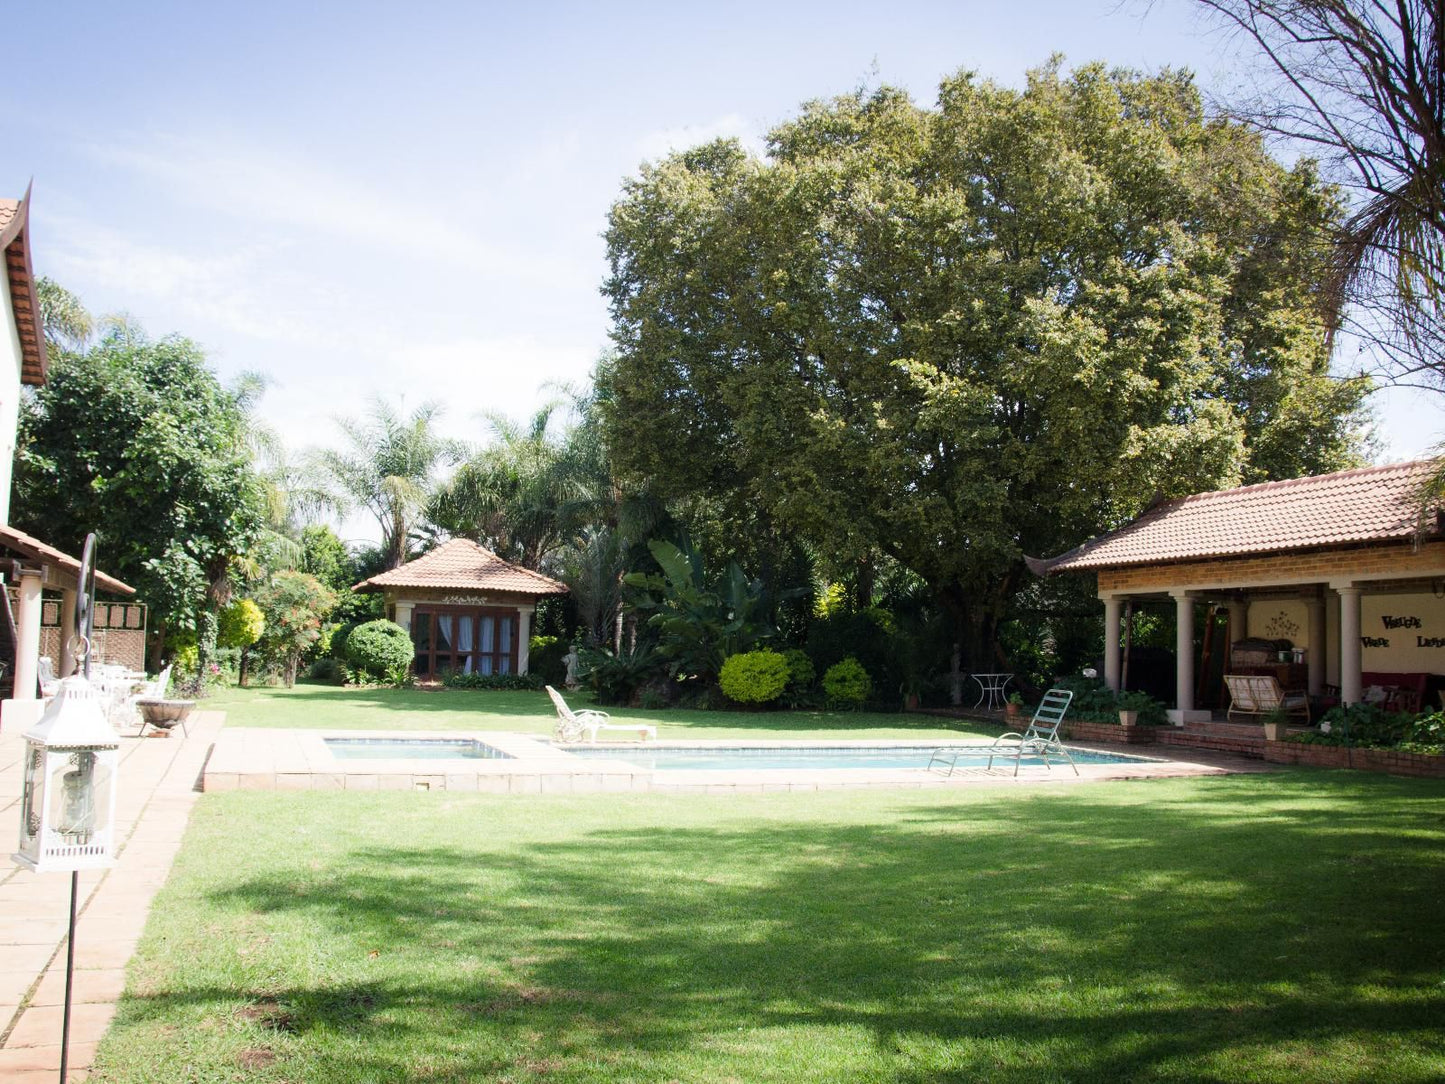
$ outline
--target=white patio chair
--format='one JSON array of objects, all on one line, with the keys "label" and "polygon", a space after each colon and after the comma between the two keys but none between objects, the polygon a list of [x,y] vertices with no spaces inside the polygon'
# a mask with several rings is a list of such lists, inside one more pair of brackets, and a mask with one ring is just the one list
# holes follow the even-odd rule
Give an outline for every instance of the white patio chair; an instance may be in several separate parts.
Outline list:
[{"label": "white patio chair", "polygon": [[988,768],[992,769],[995,758],[1013,757],[1015,761],[1014,776],[1018,775],[1023,754],[1040,756],[1046,768],[1051,770],[1050,755],[1059,756],[1066,760],[1078,776],[1078,768],[1067,748],[1058,737],[1058,731],[1074,693],[1069,690],[1053,688],[1044,695],[1028,727],[1023,733],[1012,732],[1002,735],[990,746],[969,748],[956,746],[936,750],[930,760],[928,767],[947,764],[951,775],[959,755],[967,753],[988,755]]},{"label": "white patio chair", "polygon": [[577,743],[586,733],[589,744],[595,744],[599,732],[604,730],[633,731],[638,733],[638,740],[656,739],[656,727],[648,724],[614,724],[607,713],[593,709],[585,709],[575,712],[568,706],[559,692],[549,685],[544,686],[558,713],[558,721],[554,729],[554,739],[565,744]]},{"label": "white patio chair", "polygon": [[46,656],[38,656],[37,672],[42,698],[48,699],[56,695],[59,690],[59,680],[55,672],[52,660]]}]

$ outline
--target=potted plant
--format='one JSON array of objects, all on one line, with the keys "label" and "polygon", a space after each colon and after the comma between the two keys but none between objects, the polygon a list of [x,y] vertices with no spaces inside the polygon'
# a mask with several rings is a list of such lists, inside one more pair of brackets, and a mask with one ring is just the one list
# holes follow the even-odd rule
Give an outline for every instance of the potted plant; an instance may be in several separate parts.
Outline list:
[{"label": "potted plant", "polygon": [[1289,723],[1289,717],[1283,709],[1277,709],[1264,716],[1263,722],[1264,736],[1267,741],[1280,741],[1284,739]]},{"label": "potted plant", "polygon": [[1005,716],[1009,719],[1015,719],[1020,716],[1024,703],[1022,695],[1017,691],[1010,694],[1005,705]]},{"label": "potted plant", "polygon": [[1139,710],[1122,707],[1118,711],[1120,726],[1129,727],[1134,726],[1138,724]]}]

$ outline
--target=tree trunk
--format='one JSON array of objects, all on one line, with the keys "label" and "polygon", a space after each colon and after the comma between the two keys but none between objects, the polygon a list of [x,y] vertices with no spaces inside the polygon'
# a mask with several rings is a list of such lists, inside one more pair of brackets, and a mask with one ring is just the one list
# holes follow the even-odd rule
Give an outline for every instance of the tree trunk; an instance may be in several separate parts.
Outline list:
[{"label": "tree trunk", "polygon": [[247,687],[248,675],[249,649],[242,647],[240,655],[238,674],[238,685],[243,688]]}]

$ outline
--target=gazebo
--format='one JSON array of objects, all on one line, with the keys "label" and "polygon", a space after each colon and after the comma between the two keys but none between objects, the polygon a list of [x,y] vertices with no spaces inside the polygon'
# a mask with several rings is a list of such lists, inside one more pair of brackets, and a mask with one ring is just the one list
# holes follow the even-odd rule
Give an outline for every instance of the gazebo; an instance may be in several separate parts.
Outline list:
[{"label": "gazebo", "polygon": [[472,540],[456,538],[409,562],[353,586],[354,592],[383,592],[387,617],[410,631],[415,650],[414,673],[421,679],[438,678],[449,672],[489,674],[526,674],[532,614],[541,598],[568,593],[565,584],[506,561]]},{"label": "gazebo", "polygon": [[1127,602],[1140,599],[1173,600],[1177,618],[1175,723],[1209,718],[1194,706],[1196,606],[1207,603],[1228,608],[1230,643],[1249,636],[1288,641],[1304,651],[1308,691],[1318,696],[1327,684],[1338,686],[1341,701],[1354,704],[1362,699],[1362,672],[1445,674],[1445,535],[1440,508],[1432,505],[1423,514],[1418,496],[1422,482],[1438,465],[1436,461],[1419,461],[1260,484],[1157,502],[1131,523],[1047,560],[1028,559],[1029,567],[1038,575],[1072,572],[1095,573],[1104,610],[1104,677],[1111,688],[1121,687],[1121,616]]}]

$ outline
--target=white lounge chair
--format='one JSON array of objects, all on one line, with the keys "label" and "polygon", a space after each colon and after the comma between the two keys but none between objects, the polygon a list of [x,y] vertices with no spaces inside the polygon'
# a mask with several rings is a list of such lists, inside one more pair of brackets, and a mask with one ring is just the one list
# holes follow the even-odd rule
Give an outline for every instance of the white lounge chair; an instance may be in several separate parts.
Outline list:
[{"label": "white lounge chair", "polygon": [[38,656],[37,674],[42,698],[48,699],[56,695],[59,690],[59,680],[55,672],[52,660],[46,656]]},{"label": "white lounge chair", "polygon": [[593,709],[586,709],[576,712],[569,708],[559,692],[550,686],[544,686],[558,713],[558,721],[554,730],[554,738],[560,742],[570,744],[580,741],[585,733],[590,744],[595,744],[600,731],[608,730],[637,732],[639,740],[656,739],[656,727],[648,724],[637,724],[611,723],[609,714]]},{"label": "white lounge chair", "polygon": [[1303,690],[1283,690],[1274,675],[1239,675],[1225,674],[1224,679],[1232,698],[1225,717],[1232,722],[1234,715],[1267,716],[1282,710],[1286,715],[1300,717],[1307,726],[1310,722],[1310,707],[1308,694]]},{"label": "white lounge chair", "polygon": [[1058,737],[1058,731],[1073,697],[1073,691],[1053,688],[1044,695],[1028,727],[1023,733],[1012,732],[1001,735],[991,746],[976,746],[972,748],[954,746],[936,750],[930,760],[928,767],[947,764],[951,776],[958,756],[965,753],[989,755],[988,768],[992,769],[994,759],[1011,757],[1016,761],[1013,774],[1017,777],[1023,754],[1040,756],[1046,768],[1051,770],[1050,755],[1060,756],[1069,763],[1078,776],[1078,769],[1068,749]]}]

